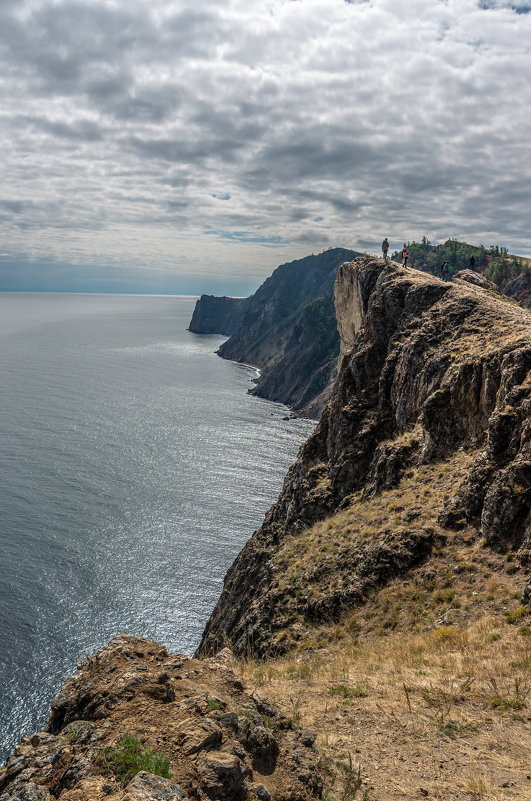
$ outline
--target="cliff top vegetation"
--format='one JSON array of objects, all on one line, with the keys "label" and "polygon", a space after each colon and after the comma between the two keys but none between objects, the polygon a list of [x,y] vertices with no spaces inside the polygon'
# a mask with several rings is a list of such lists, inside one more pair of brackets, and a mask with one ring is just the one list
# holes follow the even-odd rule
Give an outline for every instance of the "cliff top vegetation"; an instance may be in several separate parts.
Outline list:
[{"label": "cliff top vegetation", "polygon": [[[403,243],[408,252],[408,265],[416,269],[422,270],[439,277],[441,264],[447,261],[450,279],[459,271],[469,268],[471,257],[475,259],[474,269],[496,285],[501,291],[517,300],[523,305],[529,306],[531,302],[531,259],[509,254],[506,247],[495,245],[488,247],[482,245],[476,246],[451,238],[441,244],[435,245],[424,236],[420,243],[414,242]],[[400,260],[401,252],[397,250],[393,255],[394,259]]]}]

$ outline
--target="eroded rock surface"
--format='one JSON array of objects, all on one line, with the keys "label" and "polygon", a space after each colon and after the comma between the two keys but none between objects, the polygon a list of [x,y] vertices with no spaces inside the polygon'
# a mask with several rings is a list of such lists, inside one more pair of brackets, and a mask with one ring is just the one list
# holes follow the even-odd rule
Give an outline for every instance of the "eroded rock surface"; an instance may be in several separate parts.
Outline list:
[{"label": "eroded rock surface", "polygon": [[[244,801],[253,798],[305,801],[321,796],[322,784],[318,767],[319,753],[304,731],[291,729],[291,723],[257,693],[245,689],[242,682],[227,665],[227,657],[202,661],[172,654],[156,643],[122,634],[79,664],[77,673],[67,681],[53,703],[47,731],[34,734],[21,742],[0,774],[0,796],[3,801],[83,801],[103,799],[114,801],[208,801]],[[124,735],[136,736],[145,746],[170,759],[171,780],[142,771],[125,784],[120,781],[110,761],[101,757],[107,747],[115,747]]]}]

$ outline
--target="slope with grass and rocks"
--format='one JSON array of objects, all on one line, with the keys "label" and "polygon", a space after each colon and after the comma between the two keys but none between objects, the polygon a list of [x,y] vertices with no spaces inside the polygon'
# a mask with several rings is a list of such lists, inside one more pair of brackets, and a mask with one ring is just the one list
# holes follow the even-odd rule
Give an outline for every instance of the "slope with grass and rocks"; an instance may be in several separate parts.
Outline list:
[{"label": "slope with grass and rocks", "polygon": [[198,654],[209,654],[228,642],[238,655],[275,656],[288,650],[314,626],[337,619],[348,610],[363,604],[379,587],[416,569],[424,569],[458,530],[467,529],[470,537],[500,551],[515,553],[515,564],[521,571],[529,569],[531,548],[531,313],[505,298],[477,274],[464,271],[450,284],[418,271],[373,258],[359,258],[340,267],[335,286],[336,310],[342,345],[341,365],[333,393],[317,427],[287,475],[281,496],[226,575],[223,593],[207,625]]},{"label": "slope with grass and rocks", "polygon": [[338,379],[319,425],[289,472],[280,498],[227,574],[223,594],[207,626],[199,652],[204,655],[224,641],[236,652],[235,669],[297,722],[315,731],[323,757],[326,801],[390,801],[418,799],[437,801],[524,801],[531,797],[531,563],[531,315],[475,273],[464,271],[450,284],[392,263],[366,257],[340,267],[335,293],[342,354]]},{"label": "slope with grass and rocks", "polygon": [[[279,266],[251,297],[238,307],[238,324],[229,331],[219,327],[217,301],[224,299],[202,297],[197,303],[190,330],[209,333],[231,333],[230,337],[217,351],[221,357],[258,367],[262,371],[251,393],[290,406],[301,415],[317,418],[328,398],[337,362],[339,344],[333,299],[333,287],[338,268],[341,263],[360,254],[341,248],[332,248],[320,254],[313,255]],[[227,307],[225,300],[221,308]]]}]

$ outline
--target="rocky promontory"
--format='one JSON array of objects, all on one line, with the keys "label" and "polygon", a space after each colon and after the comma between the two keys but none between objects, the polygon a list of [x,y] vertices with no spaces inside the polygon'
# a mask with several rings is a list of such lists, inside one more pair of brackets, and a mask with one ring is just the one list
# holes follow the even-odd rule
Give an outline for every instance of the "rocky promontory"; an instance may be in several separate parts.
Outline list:
[{"label": "rocky promontory", "polygon": [[23,739],[0,773],[0,798],[4,801],[88,801],[107,799],[111,801],[242,801],[279,799],[283,801],[310,801],[322,793],[322,781],[318,767],[319,756],[312,734],[297,727],[257,692],[246,688],[230,667],[230,654],[223,653],[215,660],[198,661],[182,655],[173,655],[157,643],[122,634],[79,664],[77,673],[67,681],[53,703],[47,729]]},{"label": "rocky promontory", "polygon": [[219,297],[211,295],[201,295],[195,306],[189,329],[192,333],[207,334],[217,334],[230,335],[236,330],[245,310],[247,299],[223,296]]},{"label": "rocky promontory", "polygon": [[[388,261],[366,257],[341,265],[335,285],[336,315],[343,345],[338,377],[317,429],[302,448],[298,459],[287,475],[281,496],[228,572],[221,597],[206,628],[198,654],[206,655],[228,642],[239,655],[271,656],[289,650],[309,627],[336,619],[395,577],[427,563],[443,547],[451,531],[468,526],[472,536],[494,548],[517,553],[521,565],[529,565],[531,549],[531,313],[505,298],[482,277],[463,271],[450,283]],[[385,511],[390,502],[399,514]]]},{"label": "rocky promontory", "polygon": [[[340,265],[334,287],[339,359],[337,378],[319,424],[288,473],[280,497],[231,567],[195,658],[172,654],[156,643],[123,634],[82,662],[54,701],[46,730],[25,738],[0,770],[0,801],[175,801],[307,801],[322,797],[328,801],[432,799],[526,801],[530,797],[529,748],[531,594],[531,313],[502,295],[485,277],[464,269],[448,282],[389,261],[365,257]],[[307,304],[290,334],[275,372],[285,392],[290,389],[290,360],[313,351],[312,333],[330,310],[328,297]]]}]

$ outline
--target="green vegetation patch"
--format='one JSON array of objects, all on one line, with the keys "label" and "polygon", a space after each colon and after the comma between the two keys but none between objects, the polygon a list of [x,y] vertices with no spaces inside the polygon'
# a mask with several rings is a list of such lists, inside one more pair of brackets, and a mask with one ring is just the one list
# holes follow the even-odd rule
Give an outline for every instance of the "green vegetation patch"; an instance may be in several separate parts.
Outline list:
[{"label": "green vegetation patch", "polygon": [[502,698],[498,697],[493,698],[490,702],[490,706],[494,709],[502,711],[523,709],[526,705],[525,700],[520,697],[510,695]]},{"label": "green vegetation patch", "polygon": [[139,739],[129,734],[121,738],[115,747],[108,747],[96,754],[93,758],[99,772],[111,771],[116,775],[117,779],[125,784],[139,772],[144,771],[170,779],[173,777],[169,768],[170,760],[148,747],[144,747]]},{"label": "green vegetation patch", "polygon": [[448,721],[440,729],[440,733],[454,740],[458,735],[463,735],[471,733],[478,733],[480,730],[478,726],[470,722],[464,723],[459,723]]}]

